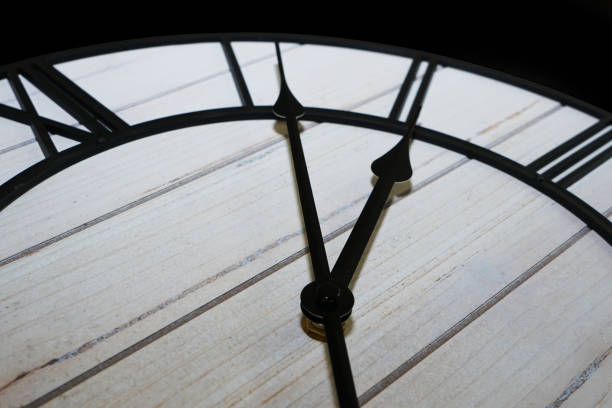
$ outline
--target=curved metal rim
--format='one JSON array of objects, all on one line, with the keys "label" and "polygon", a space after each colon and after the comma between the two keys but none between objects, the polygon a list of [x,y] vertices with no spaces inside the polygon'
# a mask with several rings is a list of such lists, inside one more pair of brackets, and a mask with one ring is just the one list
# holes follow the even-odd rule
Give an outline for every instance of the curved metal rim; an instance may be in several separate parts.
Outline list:
[{"label": "curved metal rim", "polygon": [[565,94],[550,88],[516,76],[468,62],[432,53],[397,46],[351,39],[300,34],[266,33],[240,33],[192,34],[150,37],[101,44],[52,53],[20,61],[0,67],[0,73],[17,66],[41,59],[47,62],[54,64],[116,52],[133,50],[150,47],[225,41],[286,42],[292,42],[317,45],[324,45],[378,52],[387,54],[413,58],[418,55],[428,59],[434,59],[441,64],[481,75],[537,93],[600,118],[612,116],[609,112],[577,98]]},{"label": "curved metal rim", "polygon": [[[146,38],[91,46],[51,54],[0,67],[0,72],[41,60],[53,64],[108,53],[157,46],[210,42],[239,41],[272,41],[293,42],[333,46],[378,52],[412,58],[418,57],[494,79],[537,93],[591,114],[602,119],[612,117],[609,113],[592,105],[551,89],[504,73],[465,62],[430,53],[393,46],[355,40],[295,34],[228,33],[220,34],[200,34]],[[107,150],[138,139],[168,131],[193,126],[230,121],[257,119],[276,119],[270,106],[228,108],[194,112],[162,118],[138,124],[116,133],[101,143],[83,143],[60,153],[51,161],[40,162],[18,174],[0,187],[0,210],[39,183],[72,165]],[[531,170],[505,157],[458,138],[429,129],[418,127],[414,137],[473,158],[515,177],[540,191],[568,209],[612,245],[612,223],[582,200]],[[308,108],[303,119],[371,128],[392,133],[400,134],[406,129],[402,122],[380,117],[330,109]]]},{"label": "curved metal rim", "polygon": [[[0,187],[0,208],[4,208],[31,188],[72,165],[105,151],[136,140],[166,132],[194,126],[233,121],[252,120],[277,120],[271,106],[248,108],[230,108],[200,111],[172,116],[145,122],[135,126],[110,140],[100,144],[80,144],[61,152],[54,162],[39,162],[11,179],[16,188],[10,191],[3,191]],[[417,126],[414,138],[459,153],[479,161],[505,173],[529,185],[555,201],[577,216],[612,246],[612,223],[584,201],[533,171],[514,161],[487,149],[461,139],[433,130]],[[362,127],[400,135],[407,131],[404,123],[361,113],[318,108],[305,108],[304,120]]]}]

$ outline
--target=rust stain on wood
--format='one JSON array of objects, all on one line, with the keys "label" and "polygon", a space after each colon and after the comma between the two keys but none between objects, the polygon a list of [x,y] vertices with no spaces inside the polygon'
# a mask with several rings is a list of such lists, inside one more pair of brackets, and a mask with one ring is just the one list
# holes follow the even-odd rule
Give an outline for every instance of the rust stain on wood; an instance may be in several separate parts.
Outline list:
[{"label": "rust stain on wood", "polygon": [[499,121],[491,125],[486,128],[481,130],[476,133],[477,135],[481,135],[490,131],[498,127],[504,123],[508,121],[516,118],[528,110],[541,101],[541,99],[538,99],[518,111],[513,113]]}]

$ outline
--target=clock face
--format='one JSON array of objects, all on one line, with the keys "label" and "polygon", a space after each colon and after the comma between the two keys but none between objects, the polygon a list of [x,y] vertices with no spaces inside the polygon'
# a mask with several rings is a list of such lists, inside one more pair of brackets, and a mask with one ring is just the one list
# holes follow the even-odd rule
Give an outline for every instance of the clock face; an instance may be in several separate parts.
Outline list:
[{"label": "clock face", "polygon": [[[0,406],[160,406],[343,406],[344,385],[338,382],[337,350],[316,337],[300,306],[300,293],[327,265],[331,271],[341,258],[357,258],[347,280],[355,302],[343,330],[358,403],[369,406],[525,406],[584,407],[610,404],[612,309],[612,132],[610,113],[525,81],[439,56],[381,45],[314,37],[242,34],[141,40],[60,53],[0,68],[0,232]],[[371,163],[403,143],[410,149],[411,178],[387,182],[390,194],[380,186],[390,178]],[[363,242],[363,257],[348,237],[367,218],[372,225]],[[369,209],[375,195],[387,201],[380,217]],[[282,83],[296,100],[272,107],[283,93]],[[297,123],[294,102],[304,107]],[[395,167],[404,174],[408,156]],[[302,148],[306,171],[299,168]]]}]

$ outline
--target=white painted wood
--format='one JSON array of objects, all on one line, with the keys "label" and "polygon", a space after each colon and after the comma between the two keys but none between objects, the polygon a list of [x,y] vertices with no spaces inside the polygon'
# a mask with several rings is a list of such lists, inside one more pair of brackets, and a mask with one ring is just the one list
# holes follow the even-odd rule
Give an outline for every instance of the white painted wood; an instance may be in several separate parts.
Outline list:
[{"label": "white painted wood", "polygon": [[[353,329],[347,338],[359,392],[417,351],[563,241],[559,229],[572,232],[571,216],[554,210],[555,206],[510,178],[491,194],[490,185],[500,186],[502,176],[470,162],[392,207],[387,215],[393,222],[383,224],[354,287],[357,300]],[[297,293],[308,280],[307,259],[301,258],[295,262],[144,349],[65,394],[67,400],[55,400],[56,404],[81,404],[86,400],[92,406],[109,404],[182,405],[191,401],[213,405],[257,405],[276,394],[275,406],[296,400],[298,406],[327,406],[330,402],[317,400],[330,396],[324,348],[317,342],[306,339],[299,325],[300,316]],[[538,231],[539,245],[526,252],[521,242]],[[111,388],[112,392],[93,396],[89,390]],[[449,231],[463,231],[462,235],[444,242]],[[472,167],[481,168],[480,177],[465,177],[476,173]],[[339,247],[334,240],[328,250],[337,252]],[[477,232],[481,235],[478,240],[465,242]],[[530,206],[524,207],[524,195],[531,198]],[[510,219],[506,215],[513,206],[517,211]],[[463,199],[457,199],[457,191],[462,191]],[[573,223],[573,231],[580,228],[579,223]],[[141,392],[146,392],[147,400],[142,400]],[[499,205],[503,196],[506,206]],[[232,323],[224,322],[233,315]],[[533,229],[519,224],[529,223]]]},{"label": "white painted wood", "polygon": [[568,190],[585,201],[597,210],[601,212],[607,210],[608,202],[605,196],[596,193],[594,190],[599,188],[597,184],[594,180],[608,180],[608,183],[602,187],[610,196],[610,187],[611,183],[609,178],[612,173],[612,162],[609,161],[591,172],[577,183],[571,186]]},{"label": "white painted wood", "polygon": [[[137,55],[127,52],[88,58],[81,61],[59,64],[58,69],[70,77],[75,77],[78,85],[131,124],[166,116],[190,111],[194,105],[201,109],[239,105],[239,100],[231,77],[224,81],[218,82],[219,87],[204,93],[199,85],[229,70],[222,49],[218,43],[202,43],[157,47],[136,51]],[[162,116],[154,110],[137,118],[133,118],[123,113],[126,108],[162,97],[165,96],[166,110]],[[177,91],[187,89],[198,94],[198,98],[184,110],[185,103],[191,102],[189,95],[174,97]],[[92,70],[96,70],[96,75],[91,75]],[[180,105],[174,105],[179,101],[184,103]],[[83,75],[84,70],[90,75]]]},{"label": "white painted wood", "polygon": [[[421,155],[420,154],[416,154],[416,157],[421,157]],[[487,189],[483,187],[482,190],[486,192],[487,190]],[[318,183],[312,183],[315,185],[321,185]],[[443,231],[442,234],[446,234],[446,231]],[[197,299],[198,302],[201,302],[201,299]],[[556,225],[556,223],[552,223],[550,224]],[[445,200],[442,200],[442,202],[445,202]],[[565,225],[565,223],[562,223],[562,225]],[[553,236],[556,234],[550,234]],[[546,221],[545,219],[544,223]],[[478,245],[475,246],[478,247]],[[419,173],[414,173],[417,174]],[[506,248],[501,248],[504,249]],[[307,138],[306,140],[308,140]],[[431,245],[430,243],[429,245]],[[502,190],[503,192],[503,189]],[[499,269],[499,266],[498,267]]]},{"label": "white painted wood", "polygon": [[[252,122],[248,124],[235,123],[230,127],[217,127],[181,130],[146,140],[135,142],[109,152],[68,169],[31,190],[21,199],[12,204],[0,214],[0,228],[10,232],[11,240],[0,247],[0,258],[5,258],[114,210],[160,188],[245,153],[250,149],[258,149],[265,143],[281,141],[269,124],[259,125]],[[495,101],[503,101],[501,89],[496,100],[478,99],[461,117],[465,124],[458,125],[463,133],[484,145],[498,139],[507,132],[533,120],[553,108],[557,104],[544,100],[534,104],[532,94],[522,94],[523,99],[512,105],[503,102],[495,112],[499,119],[509,118],[504,125],[489,131],[482,131],[481,124],[477,119],[490,110]],[[369,101],[385,89],[355,88],[352,94],[354,106],[361,106],[372,114],[386,115],[393,102],[395,91]],[[165,98],[159,98],[124,111],[124,116],[134,119],[153,110],[163,110],[166,105]],[[452,114],[443,112],[459,109],[457,105],[442,105],[440,109],[440,120],[429,124],[442,127]],[[263,60],[248,66],[245,70],[258,70],[262,64],[262,72],[267,72],[266,66],[272,70],[271,62]],[[516,113],[517,103],[529,108]],[[7,176],[16,174],[17,170],[9,170]],[[106,168],[109,162],[116,163],[111,169]],[[86,172],[80,168],[92,163]],[[195,137],[205,131],[207,137]],[[129,177],[119,177],[120,174],[134,174]],[[187,94],[183,92],[182,97],[188,101]],[[288,51],[289,55],[295,54],[296,50]],[[92,174],[100,174],[93,181]],[[158,161],[163,156],[163,167]],[[358,100],[355,94],[362,90]],[[215,129],[232,129],[221,132]],[[31,159],[27,158],[25,163],[31,163]]]},{"label": "white painted wood", "polygon": [[[233,51],[240,66],[244,67],[263,59],[276,58],[274,43],[267,42],[235,41],[230,43]],[[281,50],[284,56],[286,51],[302,46],[296,43],[284,43],[278,43]]]},{"label": "white painted wood", "polygon": [[[0,168],[0,183],[3,183],[10,179],[15,175],[31,166],[32,165],[44,159],[44,156],[38,144],[36,143],[29,143],[18,149],[6,151],[0,155],[2,165]],[[10,245],[11,240],[10,236],[5,238],[6,245]]]},{"label": "white painted wood", "polygon": [[21,109],[13,93],[9,83],[7,80],[3,79],[4,80],[0,80],[0,103],[19,109]]},{"label": "white painted wood", "polygon": [[589,233],[476,321],[469,326],[373,400],[371,406],[405,406],[410,405],[436,407],[492,406],[505,407],[547,406],[561,393],[574,373],[579,373],[612,342],[612,286],[608,285],[612,276],[612,271],[609,267],[612,256],[609,246],[593,233]]},{"label": "white painted wood", "polygon": [[[33,135],[29,127],[20,123],[8,120],[4,118],[0,118],[0,128],[2,131],[0,138],[0,152],[17,144],[33,140]],[[0,168],[4,171],[6,166],[2,165]],[[0,153],[0,158],[2,158],[2,153]],[[3,159],[0,163],[4,163]]]},{"label": "white painted wood", "polygon": [[[532,126],[493,147],[491,149],[522,164],[527,165],[563,142],[594,124],[596,120],[592,117],[568,107],[563,107],[540,120]],[[594,189],[600,188],[597,183],[591,183],[590,180],[607,180],[612,171],[612,161],[608,161],[587,175],[574,185],[570,186],[569,191],[580,198],[600,212],[606,211],[610,205],[610,194],[597,194]],[[526,144],[531,148],[526,150],[522,147]]]},{"label": "white painted wood", "polygon": [[[30,402],[265,270],[269,276],[52,400],[48,405],[150,405],[334,406],[334,393],[325,345],[306,337],[300,326],[299,291],[311,278],[287,142],[268,121],[221,124],[171,132],[126,145],[78,164],[33,189],[0,214],[3,257],[0,276],[0,406],[17,406]],[[411,156],[415,173],[411,182],[399,185],[352,287],[357,300],[347,341],[358,393],[363,393],[422,349],[431,353],[370,403],[403,406],[403,398],[427,407],[453,402],[458,406],[543,406],[555,400],[571,379],[611,343],[609,267],[612,257],[610,247],[557,204],[510,177],[454,153],[415,140]],[[420,124],[470,140],[525,164],[592,123],[593,119],[538,95],[445,67],[436,72]],[[162,82],[162,88],[147,87],[171,69],[172,61],[152,50],[142,50],[137,54],[122,53],[68,64],[65,72],[97,97],[102,97],[130,123],[207,106],[202,93],[231,104],[236,95],[225,93],[232,76],[213,59],[208,78],[199,77],[202,70],[186,68],[179,83]],[[326,247],[332,264],[349,234],[344,226],[356,218],[373,185],[369,163],[398,141],[396,136],[342,126],[306,123],[302,139],[324,235],[331,234]],[[324,47],[288,45],[283,53],[290,85],[303,104],[347,109],[386,117],[411,60]],[[272,104],[276,91],[262,82],[277,83],[271,44],[234,45],[253,96]],[[574,192],[603,212],[611,207],[609,162],[571,187]],[[137,80],[135,93],[117,93],[107,80],[150,66],[158,67]],[[490,299],[500,300],[475,321],[448,336],[448,330]],[[536,274],[501,300],[494,296],[533,267]],[[0,155],[0,164],[13,151],[15,168],[29,145]],[[171,50],[190,59],[191,49]],[[415,376],[408,394],[402,384]],[[54,138],[63,149],[73,142]],[[594,271],[585,277],[580,264]],[[441,392],[427,393],[438,383]],[[35,245],[54,236],[52,243]]]},{"label": "white painted wood", "polygon": [[36,110],[39,115],[60,122],[70,125],[78,126],[78,121],[43,93],[34,85],[21,75],[19,76],[24,88],[30,97],[33,104]]},{"label": "white painted wood", "polygon": [[[507,157],[512,159],[523,165],[527,165],[538,158],[597,122],[597,119],[569,107],[565,106],[543,118],[533,125],[521,132],[515,135],[506,142],[492,148],[493,151],[500,152],[503,146],[503,154]],[[531,148],[526,150],[521,146],[527,143]]]},{"label": "white painted wood", "polygon": [[[436,130],[480,144],[478,136],[494,133],[505,134],[510,130],[514,129],[514,119],[520,116],[528,116],[535,111],[541,113],[550,109],[558,104],[541,96],[501,82],[449,67],[436,71],[428,90],[427,96],[417,122],[419,125]],[[406,106],[401,117],[406,118],[408,113],[408,106]],[[421,81],[415,81],[414,92]]]}]

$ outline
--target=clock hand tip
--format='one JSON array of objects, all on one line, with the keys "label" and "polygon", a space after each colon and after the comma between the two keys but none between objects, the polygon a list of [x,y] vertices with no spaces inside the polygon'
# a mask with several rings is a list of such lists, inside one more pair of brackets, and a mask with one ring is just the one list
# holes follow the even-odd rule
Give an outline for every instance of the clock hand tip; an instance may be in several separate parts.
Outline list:
[{"label": "clock hand tip", "polygon": [[410,163],[409,152],[409,139],[405,137],[388,152],[373,162],[371,166],[372,172],[380,178],[384,178],[396,182],[407,181],[412,175],[413,171]]},{"label": "clock hand tip", "polygon": [[295,97],[290,90],[286,80],[282,58],[279,43],[275,42],[276,53],[278,65],[278,70],[280,78],[280,91],[277,99],[273,107],[273,113],[278,116],[285,119],[289,117],[300,118],[304,113],[304,108]]},{"label": "clock hand tip", "polygon": [[281,81],[281,88],[277,99],[273,107],[274,114],[280,117],[285,119],[291,117],[296,118],[296,119],[304,115],[304,108],[295,97],[290,90],[285,81]]}]

